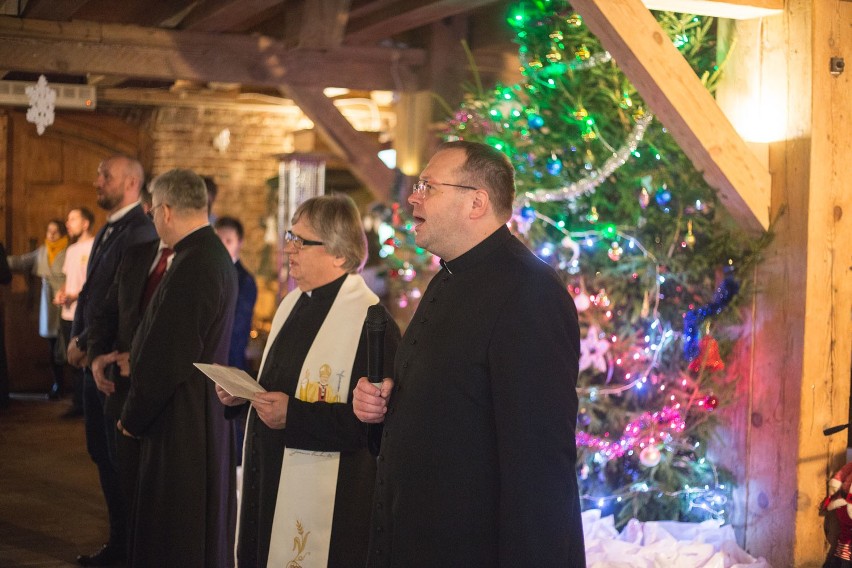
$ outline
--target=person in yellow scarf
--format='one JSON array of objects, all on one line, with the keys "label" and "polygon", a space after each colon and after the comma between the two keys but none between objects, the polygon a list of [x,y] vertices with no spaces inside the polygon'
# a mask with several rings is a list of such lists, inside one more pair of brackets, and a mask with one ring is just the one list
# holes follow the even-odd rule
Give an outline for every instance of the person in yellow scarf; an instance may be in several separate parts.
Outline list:
[{"label": "person in yellow scarf", "polygon": [[62,221],[55,219],[48,222],[44,244],[31,252],[20,255],[6,257],[11,271],[34,274],[42,279],[39,318],[39,334],[48,340],[50,350],[49,354],[53,376],[53,384],[48,394],[49,399],[59,399],[63,392],[64,367],[65,361],[64,357],[65,347],[58,344],[59,332],[60,306],[53,304],[54,296],[64,283],[65,277],[63,270],[65,251],[68,245],[67,231]]}]

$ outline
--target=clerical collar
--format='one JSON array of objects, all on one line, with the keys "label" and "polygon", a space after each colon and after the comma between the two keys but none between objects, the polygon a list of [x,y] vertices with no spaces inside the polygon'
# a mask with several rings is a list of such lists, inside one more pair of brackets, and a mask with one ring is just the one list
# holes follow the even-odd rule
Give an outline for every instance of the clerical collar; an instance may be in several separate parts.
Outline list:
[{"label": "clerical collar", "polygon": [[342,286],[348,274],[345,274],[329,283],[304,293],[312,299],[334,298],[337,294]]},{"label": "clerical collar", "polygon": [[481,242],[460,256],[450,261],[445,261],[441,259],[440,264],[444,268],[451,274],[466,270],[478,264],[489,256],[495,251],[505,246],[508,239],[514,238],[506,225],[502,225],[498,229]]}]

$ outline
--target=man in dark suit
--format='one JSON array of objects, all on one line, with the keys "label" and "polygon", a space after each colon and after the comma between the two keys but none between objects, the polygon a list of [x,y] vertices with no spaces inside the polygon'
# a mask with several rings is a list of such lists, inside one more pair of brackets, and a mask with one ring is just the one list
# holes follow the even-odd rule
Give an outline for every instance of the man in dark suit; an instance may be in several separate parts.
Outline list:
[{"label": "man in dark suit", "polygon": [[[145,293],[153,271],[163,256],[168,256],[171,252],[163,247],[160,239],[128,247],[105,300],[94,315],[90,329],[87,354],[93,377],[98,389],[105,395],[104,414],[107,427],[115,430],[130,388],[129,372],[123,375],[117,363],[122,354],[130,351],[132,340],[146,307]],[[128,515],[128,533],[130,532],[129,515],[132,510],[139,463],[139,441],[126,436],[117,436],[116,449],[120,484]]]},{"label": "man in dark suit", "polygon": [[139,439],[139,466],[131,530],[129,566],[182,567],[232,566],[235,513],[235,473],[231,433],[212,383],[192,365],[196,362],[226,364],[237,291],[236,271],[228,254],[208,222],[206,189],[201,178],[191,171],[175,169],[158,176],[152,183],[152,217],[163,244],[175,253],[165,265],[165,276],[154,291],[131,344],[129,358],[130,388],[118,426],[122,434]]},{"label": "man in dark suit", "polygon": [[[143,168],[137,160],[124,156],[117,155],[103,161],[99,166],[97,179],[94,185],[97,191],[97,204],[108,213],[107,224],[97,233],[87,268],[87,279],[79,295],[67,353],[68,363],[77,366],[87,366],[86,354],[90,323],[97,307],[105,299],[126,249],[131,245],[156,239],[156,230],[138,202],[144,178]],[[126,511],[119,482],[115,441],[116,429],[104,421],[103,398],[97,389],[90,368],[84,369],[84,392],[83,399],[87,448],[98,469],[101,486],[106,500],[110,529],[109,542],[94,554],[78,556],[78,562],[85,566],[106,566],[124,558],[126,546]]]},{"label": "man in dark suit", "polygon": [[[244,238],[244,229],[242,223],[234,217],[225,216],[215,220],[214,225],[217,234],[233,260],[238,279],[238,295],[234,317],[234,321],[229,350],[228,365],[251,373],[246,360],[246,349],[250,334],[254,308],[257,297],[257,286],[254,278],[239,260]],[[242,465],[242,453],[246,422],[246,412],[236,413],[231,419],[234,433],[235,449],[238,465]],[[210,184],[207,182],[208,196],[210,196]]]},{"label": "man in dark suit", "polygon": [[220,239],[230,255],[236,269],[238,278],[238,296],[229,350],[228,365],[249,371],[246,361],[245,353],[251,329],[253,312],[257,297],[257,286],[254,278],[239,260],[244,238],[244,229],[242,223],[234,217],[225,216],[217,219],[214,224],[215,230]]},{"label": "man in dark suit", "polygon": [[417,245],[441,257],[441,269],[430,282],[396,353],[394,376],[378,387],[362,378],[355,389],[353,409],[361,421],[382,425],[372,521],[369,567],[501,566],[580,568],[586,566],[576,471],[575,427],[578,404],[576,389],[579,354],[579,326],[574,304],[556,273],[511,234],[506,225],[512,213],[515,171],[505,155],[485,144],[458,141],[444,144],[428,163],[408,200],[413,206]]}]

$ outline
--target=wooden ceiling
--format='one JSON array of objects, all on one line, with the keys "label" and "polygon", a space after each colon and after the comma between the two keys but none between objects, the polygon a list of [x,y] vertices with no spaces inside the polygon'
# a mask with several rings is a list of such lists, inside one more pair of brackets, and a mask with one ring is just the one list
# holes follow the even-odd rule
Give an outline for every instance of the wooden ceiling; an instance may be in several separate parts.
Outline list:
[{"label": "wooden ceiling", "polygon": [[[83,82],[103,87],[175,87],[230,91],[269,89],[288,96],[305,112],[336,151],[350,162],[353,172],[380,198],[386,200],[395,175],[376,158],[376,145],[365,139],[343,118],[323,92],[326,87],[404,92],[431,90],[443,95],[469,78],[459,40],[469,38],[474,24],[502,19],[508,0],[0,0],[0,69],[2,78],[31,80],[44,73],[50,81]],[[707,172],[742,224],[760,231],[768,225],[769,174],[749,152],[732,151],[721,158],[719,137],[740,139],[699,81],[689,72],[667,72],[685,65],[674,46],[659,40],[664,34],[646,7],[665,8],[687,4],[685,0],[575,0],[571,3],[620,64],[664,124],[668,125],[691,158]],[[785,0],[688,0],[690,7],[736,17],[752,17],[780,11]],[[669,86],[670,76],[686,81],[683,94]],[[708,100],[698,111],[694,107],[700,96]],[[502,27],[492,26],[486,42]],[[730,126],[716,135],[719,122]],[[703,123],[683,119],[703,116]],[[733,154],[746,154],[745,163]]]},{"label": "wooden ceiling", "polygon": [[[366,91],[414,92],[432,90],[450,101],[461,97],[461,84],[469,77],[461,40],[493,45],[499,33],[481,31],[482,27],[505,28],[502,22],[509,0],[0,0],[0,80],[34,81],[43,73],[50,83],[92,84],[98,88],[98,104],[139,105],[182,103],[239,105],[273,95],[273,105],[297,105],[336,153],[346,159],[353,173],[380,199],[387,199],[396,176],[377,158],[378,142],[353,128],[322,90],[331,87],[348,89],[360,97]],[[490,59],[505,68],[499,52],[512,49],[508,32],[484,58],[487,77]],[[471,41],[476,25],[482,42]]]},{"label": "wooden ceiling", "polygon": [[415,90],[425,88],[431,25],[461,14],[489,8],[496,0],[35,0],[0,0],[0,71],[7,80],[31,73],[60,75],[67,82],[85,82],[102,86],[163,86],[178,81],[236,84],[270,88],[296,86],[313,88],[336,87],[365,90]]}]

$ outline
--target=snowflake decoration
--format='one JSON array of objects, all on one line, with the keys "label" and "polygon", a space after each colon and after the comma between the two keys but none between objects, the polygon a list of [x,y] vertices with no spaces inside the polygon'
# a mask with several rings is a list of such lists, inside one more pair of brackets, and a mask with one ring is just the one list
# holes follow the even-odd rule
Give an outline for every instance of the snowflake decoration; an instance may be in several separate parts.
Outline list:
[{"label": "snowflake decoration", "polygon": [[54,124],[54,112],[57,93],[55,89],[49,87],[45,76],[41,74],[36,85],[26,87],[25,92],[29,99],[30,106],[28,109],[26,117],[27,121],[36,124],[38,134],[42,136],[47,126]]},{"label": "snowflake decoration", "polygon": [[581,351],[579,362],[579,370],[583,371],[592,367],[599,372],[606,372],[607,368],[606,354],[610,348],[610,344],[607,339],[599,337],[600,333],[600,329],[595,325],[590,325],[586,337],[582,339],[580,343]]}]

